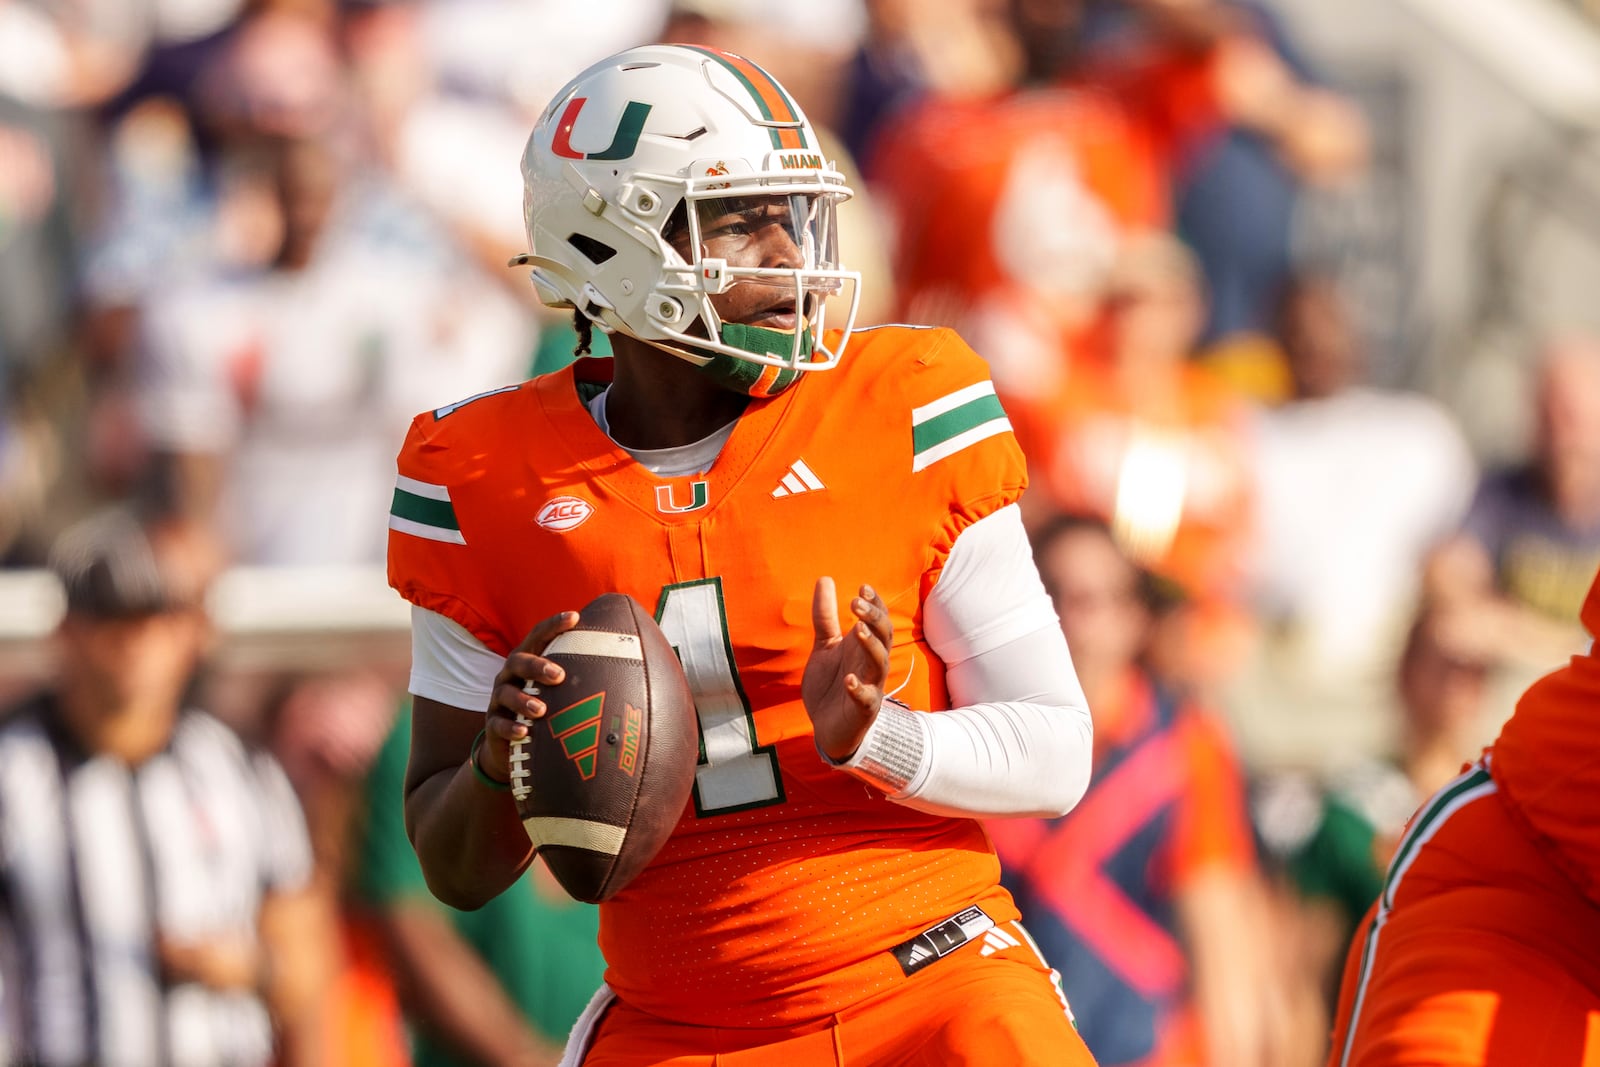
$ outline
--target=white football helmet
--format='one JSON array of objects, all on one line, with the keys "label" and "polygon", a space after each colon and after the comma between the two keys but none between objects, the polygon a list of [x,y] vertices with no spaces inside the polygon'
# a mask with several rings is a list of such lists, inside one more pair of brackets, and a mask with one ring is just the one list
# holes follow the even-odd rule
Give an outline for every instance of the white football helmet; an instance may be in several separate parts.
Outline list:
[{"label": "white football helmet", "polygon": [[[854,324],[861,279],[839,265],[834,208],[853,194],[842,175],[823,157],[810,124],[782,87],[753,62],[729,53],[685,45],[655,45],[626,50],[586,69],[559,92],[534,126],[522,159],[525,223],[533,251],[512,261],[533,266],[532,279],[546,305],[575,308],[606,332],[619,331],[706,368],[724,384],[757,395],[770,395],[797,380],[799,373],[835,366]],[[799,252],[799,266],[736,266],[708,256],[699,225],[708,213],[733,209],[753,198],[774,198],[785,206],[788,231]],[[779,287],[792,294],[796,329],[781,330],[722,322],[709,298],[746,282]],[[831,347],[824,343],[825,304],[850,287],[844,333]]]}]

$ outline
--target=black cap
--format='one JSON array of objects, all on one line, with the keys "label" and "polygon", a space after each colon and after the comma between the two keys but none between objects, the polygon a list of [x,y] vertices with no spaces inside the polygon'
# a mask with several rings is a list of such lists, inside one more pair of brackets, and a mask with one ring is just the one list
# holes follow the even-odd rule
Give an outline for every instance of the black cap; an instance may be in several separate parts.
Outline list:
[{"label": "black cap", "polygon": [[130,618],[167,612],[186,606],[187,598],[176,595],[160,564],[147,527],[133,511],[119,507],[102,511],[69,527],[53,543],[47,563],[62,585],[68,613],[104,618]]}]

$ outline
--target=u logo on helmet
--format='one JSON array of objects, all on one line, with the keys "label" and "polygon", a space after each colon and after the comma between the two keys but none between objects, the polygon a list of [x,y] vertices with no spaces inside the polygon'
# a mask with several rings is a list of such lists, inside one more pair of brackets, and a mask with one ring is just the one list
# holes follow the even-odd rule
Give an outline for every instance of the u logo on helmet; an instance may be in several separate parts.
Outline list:
[{"label": "u logo on helmet", "polygon": [[584,153],[573,148],[570,142],[573,129],[580,113],[588,101],[588,97],[574,97],[566,106],[558,123],[552,142],[551,150],[555,155],[571,159],[598,160],[622,160],[632,156],[638,144],[646,119],[653,107],[647,103],[632,100],[627,103],[609,146],[604,151]]}]

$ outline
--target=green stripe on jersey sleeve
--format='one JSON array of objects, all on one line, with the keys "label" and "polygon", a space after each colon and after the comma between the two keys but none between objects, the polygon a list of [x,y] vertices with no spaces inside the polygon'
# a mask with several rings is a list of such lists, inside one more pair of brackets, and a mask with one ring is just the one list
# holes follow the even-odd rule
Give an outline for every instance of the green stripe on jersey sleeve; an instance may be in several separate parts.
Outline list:
[{"label": "green stripe on jersey sleeve", "polygon": [[436,541],[461,544],[465,542],[446,486],[423,482],[403,476],[398,477],[391,505],[389,527],[396,531]]},{"label": "green stripe on jersey sleeve", "polygon": [[963,388],[913,410],[913,471],[919,471],[989,437],[1012,430],[1011,425],[991,382],[985,381]]}]

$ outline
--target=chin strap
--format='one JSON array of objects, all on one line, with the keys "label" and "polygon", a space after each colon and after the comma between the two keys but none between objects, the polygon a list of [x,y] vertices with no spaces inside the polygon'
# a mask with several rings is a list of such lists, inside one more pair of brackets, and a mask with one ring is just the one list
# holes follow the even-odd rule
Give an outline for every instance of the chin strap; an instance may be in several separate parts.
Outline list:
[{"label": "chin strap", "polygon": [[[775,396],[794,384],[803,372],[796,369],[760,364],[724,353],[699,350],[710,360],[700,368],[725,388],[759,398]],[[795,333],[745,324],[725,324],[721,330],[721,340],[727,345],[761,355],[787,357],[793,350]],[[805,359],[810,357],[815,344],[808,326],[801,332],[800,349]]]}]

